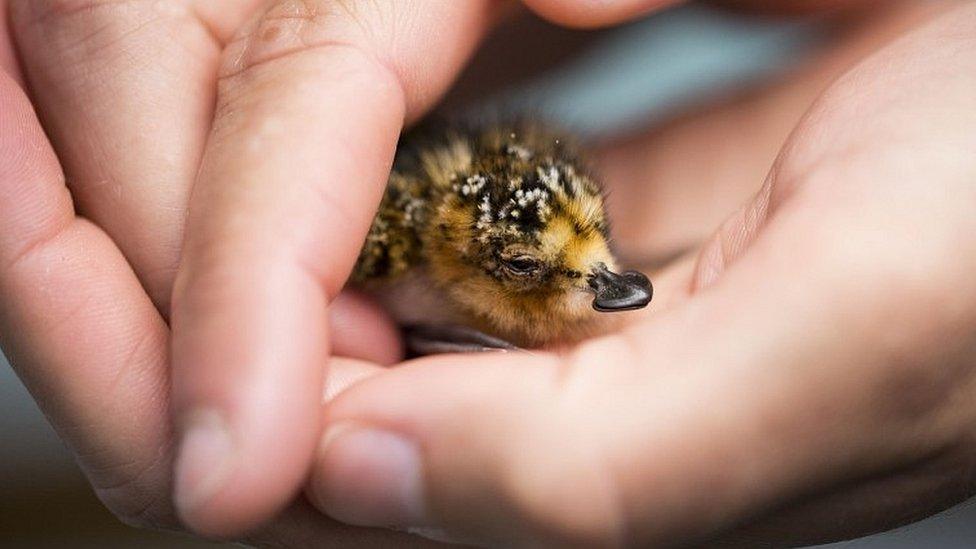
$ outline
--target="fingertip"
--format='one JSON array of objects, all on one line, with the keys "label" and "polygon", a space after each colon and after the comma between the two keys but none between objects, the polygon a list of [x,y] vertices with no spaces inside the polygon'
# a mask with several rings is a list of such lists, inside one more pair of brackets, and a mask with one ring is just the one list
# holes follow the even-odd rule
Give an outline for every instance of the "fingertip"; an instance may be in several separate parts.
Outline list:
[{"label": "fingertip", "polygon": [[[220,538],[237,536],[272,518],[296,496],[307,473],[319,434],[324,365],[327,358],[326,322],[322,287],[300,270],[273,261],[271,269],[244,269],[229,264],[216,270],[194,271],[194,263],[185,265],[175,302],[173,330],[173,406],[180,436],[175,473],[174,497],[180,516],[188,527],[203,535]],[[233,277],[218,275],[225,266]]]},{"label": "fingertip", "polygon": [[[423,531],[432,526],[457,526],[467,534],[470,518],[499,510],[498,499],[482,490],[491,490],[485,483],[504,470],[514,433],[519,432],[524,422],[532,423],[540,399],[545,400],[555,361],[538,355],[500,356],[445,355],[416,361],[391,370],[387,368],[347,389],[325,408],[325,426],[306,493],[317,508],[333,518],[355,525],[394,527]],[[445,514],[445,506],[450,499],[462,506]]]},{"label": "fingertip", "polygon": [[[176,464],[175,489],[175,502],[180,518],[186,526],[199,534],[216,539],[231,539],[268,519],[262,505],[248,492],[235,489],[235,485],[247,485],[254,481],[240,476],[250,474],[239,470],[243,450],[239,445],[239,440],[220,413],[211,410],[196,413],[189,417],[182,429],[179,457]],[[330,361],[324,399],[326,403],[353,384],[384,371],[381,367],[357,359],[335,358]],[[294,491],[286,500],[291,501],[298,491]],[[233,475],[237,476],[236,480],[228,482]]]},{"label": "fingertip", "polygon": [[522,0],[528,7],[540,16],[559,25],[575,28],[595,28],[607,26],[641,16],[653,10],[665,7],[677,3],[677,0]]},{"label": "fingertip", "polygon": [[[423,500],[420,476],[420,457],[415,443],[396,434],[372,429],[358,429],[353,423],[339,423],[329,427],[320,439],[312,475],[306,487],[306,494],[316,507],[329,516],[348,524],[361,525],[382,524],[403,526],[417,524],[421,521]],[[329,374],[326,386],[325,402],[330,402],[352,385],[389,370],[369,363],[345,358],[333,358],[330,363]],[[358,493],[352,500],[362,504],[352,507],[346,506],[332,498],[330,494],[351,492]],[[386,504],[389,486],[396,486],[394,491],[400,506]],[[342,444],[335,444],[342,438]]]},{"label": "fingertip", "polygon": [[[182,431],[174,476],[174,502],[178,515],[185,526],[197,534],[214,539],[233,539],[271,520],[297,496],[314,451],[315,434],[317,422],[309,421],[307,426],[292,425],[269,429],[270,436],[258,436],[241,430],[223,418],[219,412],[208,410],[194,411]],[[261,430],[249,425],[251,431]]]},{"label": "fingertip", "polygon": [[404,356],[403,344],[398,328],[388,314],[380,306],[363,294],[355,291],[344,290],[331,302],[329,311],[330,331],[330,339],[333,343],[333,355],[355,358],[382,365],[392,365],[402,360]]},{"label": "fingertip", "polygon": [[367,526],[415,527],[425,524],[426,517],[422,459],[419,446],[416,441],[399,433],[348,423],[340,423],[328,428],[321,440],[317,460],[319,466],[315,468],[308,492],[318,508],[333,518],[352,525]]},{"label": "fingertip", "polygon": [[214,518],[205,515],[208,503],[224,485],[240,461],[236,441],[222,415],[215,411],[200,411],[190,418],[182,429],[183,434],[179,446],[179,453],[175,464],[174,485],[174,504],[182,521],[194,530],[206,535],[219,536],[224,533],[221,528],[213,529]]},{"label": "fingertip", "polygon": [[[271,520],[297,495],[314,451],[315,433],[306,431],[317,430],[317,422],[309,421],[315,428],[293,425],[270,429],[271,436],[257,436],[232,425],[216,411],[201,410],[191,413],[195,417],[183,428],[174,473],[174,502],[178,515],[185,526],[200,535],[216,539],[233,539]],[[251,431],[261,430],[249,425]]]}]

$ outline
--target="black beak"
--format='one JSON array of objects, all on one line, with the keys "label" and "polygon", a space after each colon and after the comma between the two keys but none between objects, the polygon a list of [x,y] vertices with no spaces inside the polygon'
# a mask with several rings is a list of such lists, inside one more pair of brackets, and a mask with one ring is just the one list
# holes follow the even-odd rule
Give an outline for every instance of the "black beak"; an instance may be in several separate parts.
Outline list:
[{"label": "black beak", "polygon": [[602,263],[591,274],[588,278],[589,287],[596,293],[593,303],[593,309],[602,312],[611,312],[635,310],[646,307],[651,301],[653,294],[653,289],[650,281],[644,274],[634,271],[627,271],[619,275],[611,271]]}]

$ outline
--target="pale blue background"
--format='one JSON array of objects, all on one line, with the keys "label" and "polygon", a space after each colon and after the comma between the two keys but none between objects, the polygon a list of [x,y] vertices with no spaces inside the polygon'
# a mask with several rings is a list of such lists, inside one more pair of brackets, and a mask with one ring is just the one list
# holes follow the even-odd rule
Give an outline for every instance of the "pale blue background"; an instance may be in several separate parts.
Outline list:
[{"label": "pale blue background", "polygon": [[[498,103],[540,107],[586,131],[597,132],[655,118],[703,95],[739,85],[789,65],[803,49],[817,42],[817,26],[809,23],[759,23],[754,20],[739,19],[696,8],[683,8],[612,33],[571,66],[498,98]],[[39,489],[78,477],[73,463],[5,361],[0,362],[0,495],[16,487],[30,486]],[[964,548],[976,546],[976,507],[966,504],[939,516],[892,533],[829,546],[833,548],[888,549],[925,547]],[[37,546],[41,541],[53,546],[70,541],[72,546],[126,546],[134,542],[107,535],[90,539],[74,536],[69,532],[51,532],[29,541],[5,539],[0,527],[0,545]],[[164,546],[189,546],[188,541],[152,538],[139,541]]]}]

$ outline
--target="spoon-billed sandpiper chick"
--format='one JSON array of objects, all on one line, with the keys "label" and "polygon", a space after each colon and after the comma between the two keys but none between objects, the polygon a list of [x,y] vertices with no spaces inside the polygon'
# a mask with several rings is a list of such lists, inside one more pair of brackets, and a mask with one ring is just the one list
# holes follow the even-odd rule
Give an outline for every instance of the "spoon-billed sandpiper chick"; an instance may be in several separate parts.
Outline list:
[{"label": "spoon-billed sandpiper chick", "polygon": [[619,272],[608,244],[608,221],[601,190],[574,145],[540,125],[522,122],[478,127],[449,127],[410,134],[401,141],[383,200],[366,239],[352,277],[353,284],[376,297],[407,329],[408,343],[415,353],[428,353],[539,346],[573,342],[608,329],[607,313],[644,308],[651,301],[652,287],[647,277],[637,271]]}]

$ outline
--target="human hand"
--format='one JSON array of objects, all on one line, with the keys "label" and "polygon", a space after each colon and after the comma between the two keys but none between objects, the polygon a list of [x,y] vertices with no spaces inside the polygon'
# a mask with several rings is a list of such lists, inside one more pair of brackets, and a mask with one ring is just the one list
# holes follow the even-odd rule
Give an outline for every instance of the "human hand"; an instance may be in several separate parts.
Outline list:
[{"label": "human hand", "polygon": [[[169,420],[168,328],[120,251],[102,228],[76,214],[56,157],[24,93],[12,78],[0,71],[0,303],[0,342],[10,361],[89,478],[97,494],[120,519],[135,526],[180,529],[171,501],[173,436]],[[322,516],[303,501],[297,501],[273,522],[249,533],[245,540],[261,545],[318,548],[323,538],[347,546],[430,546],[402,534],[344,526]],[[362,309],[355,300],[341,299],[332,308],[333,337],[347,341],[361,336],[363,322],[375,324],[382,319]],[[330,367],[335,386],[347,385],[368,370],[366,365],[351,359],[334,359]]]},{"label": "human hand", "polygon": [[[79,147],[106,148],[105,154],[126,164],[87,166],[81,161],[80,175],[68,181],[19,83],[24,81],[4,24],[0,26],[0,269],[0,343],[20,377],[75,456],[102,501],[126,523],[150,528],[181,529],[171,498],[174,437],[170,424],[169,329],[144,287],[151,287],[124,255],[110,235],[116,215],[122,216],[121,242],[139,246],[126,231],[144,220],[165,244],[182,231],[182,213],[166,208],[187,191],[190,181],[178,178],[179,158],[166,144],[180,143],[180,138],[166,133],[186,130],[166,118],[188,114],[177,108],[169,112],[148,107],[137,114],[112,112],[93,120],[74,136]],[[323,538],[349,546],[432,545],[401,534],[344,526],[322,516],[300,499],[272,522],[248,533],[247,542],[295,547],[318,546]],[[330,307],[330,330],[338,352],[365,356],[381,363],[395,356],[394,336],[382,315],[353,297],[341,297]],[[335,359],[330,365],[331,395],[363,374],[367,366],[354,360]],[[106,189],[86,187],[85,168],[132,169],[133,180],[124,179]],[[119,199],[114,211],[82,217],[72,197],[88,191],[95,201]],[[93,132],[107,123],[111,139],[130,137],[138,142],[125,158]],[[71,90],[71,81],[63,88],[43,89],[41,94],[57,92],[103,102],[110,90]],[[158,148],[143,148],[139,128],[160,123]],[[142,256],[152,265],[165,265],[167,258],[159,241],[145,242],[155,251]],[[157,75],[131,81],[126,93],[150,92]],[[139,183],[152,175],[169,180],[168,188],[140,191]],[[153,172],[157,154],[173,162],[158,174]],[[49,113],[55,123],[77,124],[79,113],[67,113],[67,121]],[[154,213],[147,220],[136,219],[141,208]],[[116,45],[124,51],[140,44],[124,41]],[[370,346],[387,340],[386,348],[364,349],[363,342]],[[106,59],[96,55],[80,61],[95,63]],[[38,27],[57,29],[61,23],[52,21]],[[164,294],[172,282],[161,276]],[[103,227],[98,220],[102,214],[110,217]],[[0,15],[7,14],[5,3],[0,0]]]},{"label": "human hand", "polygon": [[[171,496],[175,438],[170,425],[169,331],[165,321],[179,251],[187,199],[211,122],[220,44],[248,8],[243,2],[225,3],[227,10],[196,16],[169,3],[135,2],[11,2],[12,25],[27,74],[22,75],[6,25],[7,4],[0,1],[0,66],[13,77],[2,80],[2,147],[3,269],[0,273],[2,344],[14,367],[75,455],[103,502],[124,521],[148,527],[179,528]],[[396,336],[383,314],[353,296],[343,296],[330,304],[329,321],[334,353],[388,363],[398,356]],[[301,545],[317,538],[388,541],[402,537],[341,527],[298,502],[279,521],[248,539]],[[331,392],[361,375],[361,363],[335,360],[330,369]],[[29,82],[34,100],[56,145],[50,145],[16,82]],[[204,22],[215,23],[213,38],[204,33]],[[221,7],[210,1],[199,4],[207,10]],[[58,160],[67,170],[67,185]]]},{"label": "human hand", "polygon": [[569,545],[646,545],[696,542],[802,544],[864,534],[925,516],[972,495],[976,329],[976,246],[974,125],[976,121],[976,8],[966,4],[883,49],[828,88],[794,130],[761,191],[696,252],[655,279],[666,304],[619,334],[586,342],[570,352],[427,358],[376,374],[345,391],[325,409],[323,437],[310,493],[322,511],[352,524],[445,529],[464,538],[504,544]]}]

